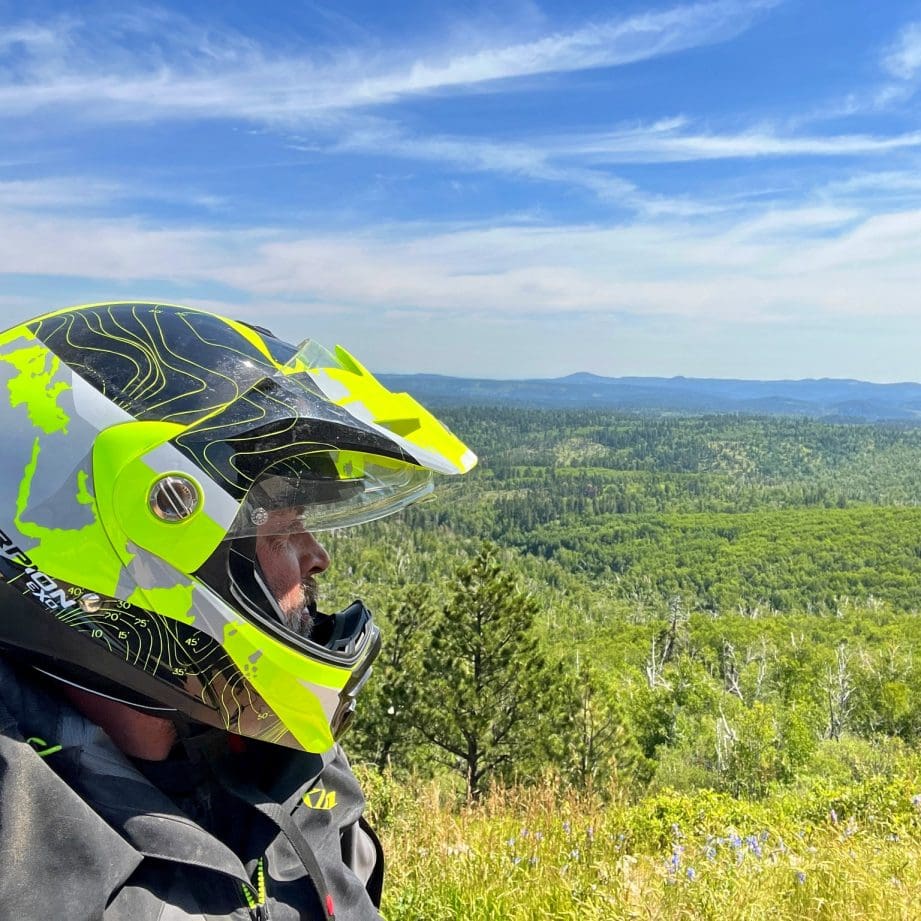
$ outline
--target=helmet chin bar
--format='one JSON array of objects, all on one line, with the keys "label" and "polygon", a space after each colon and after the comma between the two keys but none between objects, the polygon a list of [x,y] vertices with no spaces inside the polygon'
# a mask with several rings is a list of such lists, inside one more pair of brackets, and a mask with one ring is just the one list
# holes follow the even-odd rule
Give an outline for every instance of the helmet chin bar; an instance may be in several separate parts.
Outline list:
[{"label": "helmet chin bar", "polygon": [[267,586],[255,552],[255,538],[233,540],[228,550],[227,568],[231,591],[238,604],[252,616],[265,620],[267,613],[281,631],[298,636],[301,642],[308,642],[316,650],[315,655],[338,664],[342,657],[351,659],[365,650],[364,658],[353,671],[348,682],[340,692],[338,705],[330,721],[331,733],[336,740],[350,727],[355,714],[357,696],[372,672],[372,665],[381,650],[380,630],[373,622],[372,615],[362,601],[357,600],[337,613],[329,614],[313,611],[315,619],[310,637],[301,637],[286,627],[284,615]]},{"label": "helmet chin bar", "polygon": [[[86,681],[78,680],[79,671],[69,668],[73,677],[65,677],[54,670],[56,662],[37,656],[30,664],[33,670],[54,681],[146,714],[168,720],[175,725],[179,737],[183,739],[209,728],[215,728],[212,723],[197,718],[184,708],[162,706],[109,682],[104,682],[105,690],[98,686],[99,678],[88,673]],[[320,615],[332,622],[337,635],[343,634],[342,624],[358,620],[367,624],[371,633],[367,655],[340,693],[339,703],[330,721],[330,727],[333,737],[338,740],[350,726],[356,712],[356,697],[372,672],[372,664],[379,654],[381,647],[380,631],[371,621],[370,613],[361,601],[356,601],[336,615]]]}]

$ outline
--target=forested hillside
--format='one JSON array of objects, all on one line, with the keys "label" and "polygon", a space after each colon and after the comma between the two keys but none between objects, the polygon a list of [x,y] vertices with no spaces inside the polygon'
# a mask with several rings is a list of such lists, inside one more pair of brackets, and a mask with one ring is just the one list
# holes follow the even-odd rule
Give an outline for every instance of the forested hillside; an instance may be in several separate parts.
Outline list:
[{"label": "forested hillside", "polygon": [[448,414],[449,422],[480,454],[480,465],[465,479],[440,481],[436,500],[409,509],[401,521],[384,523],[357,536],[364,547],[371,542],[399,557],[411,545],[417,574],[431,573],[434,558],[453,553],[468,540],[488,539],[518,552],[517,565],[544,584],[655,608],[679,599],[687,608],[716,614],[836,611],[839,604],[875,599],[907,612],[921,606],[921,428],[892,425],[831,425],[808,420],[718,416],[661,418],[586,412],[563,413],[469,408]]},{"label": "forested hillside", "polygon": [[[459,600],[496,586],[471,586],[490,566],[507,581],[498,596],[517,597],[529,621],[515,626],[557,671],[529,678],[554,684],[555,727],[530,735],[507,730],[515,745],[488,764],[476,785],[552,765],[580,784],[618,772],[637,791],[664,784],[763,793],[775,782],[791,782],[827,756],[828,741],[849,737],[854,745],[914,740],[921,730],[921,618],[921,428],[896,425],[832,425],[799,418],[659,417],[469,408],[448,413],[448,422],[481,455],[473,475],[441,482],[437,498],[363,530],[328,536],[337,567],[329,591],[361,593],[376,608],[390,635],[356,732],[363,755],[400,767],[433,770],[465,759],[419,729],[432,721],[431,700],[441,672],[464,668],[462,651],[438,652],[439,618],[460,618]],[[758,748],[751,763],[730,751],[734,745]],[[593,736],[581,722],[587,719],[601,729]],[[441,654],[438,669],[419,666]],[[480,575],[465,571],[481,556]]]},{"label": "forested hillside", "polygon": [[[673,881],[686,847],[708,862],[746,821],[784,828],[772,860],[788,867],[782,895],[761,890],[767,905],[785,904],[791,918],[804,916],[797,889],[815,864],[805,844],[790,849],[787,836],[824,841],[838,868],[855,847],[853,829],[865,829],[877,853],[921,823],[921,706],[921,429],[902,425],[833,425],[800,418],[626,416],[601,413],[468,408],[446,413],[449,423],[481,456],[480,466],[468,477],[440,482],[437,498],[367,528],[325,535],[337,567],[325,579],[330,598],[360,594],[374,607],[385,629],[384,652],[362,697],[350,744],[355,757],[416,790],[427,777],[471,802],[491,802],[470,834],[489,842],[476,872],[493,872],[494,822],[503,821],[495,796],[528,803],[521,789],[551,785],[586,826],[620,821],[615,853],[654,855],[649,880]],[[762,851],[757,845],[726,848],[719,882],[699,894],[655,890],[663,905],[730,906],[750,882],[740,856]],[[425,872],[444,875],[437,911],[447,903],[470,906],[452,867],[433,856]],[[583,866],[586,906],[595,887],[610,884],[596,858]],[[519,916],[501,885],[494,894],[500,917]],[[823,904],[835,903],[836,871],[816,891]],[[411,847],[412,829],[394,826],[392,847]],[[405,891],[428,897],[430,883],[404,879]],[[862,884],[869,900],[882,899],[870,870]],[[397,903],[397,917],[427,917],[424,911]],[[384,784],[384,826],[397,795]],[[550,803],[541,821],[556,836]]]}]

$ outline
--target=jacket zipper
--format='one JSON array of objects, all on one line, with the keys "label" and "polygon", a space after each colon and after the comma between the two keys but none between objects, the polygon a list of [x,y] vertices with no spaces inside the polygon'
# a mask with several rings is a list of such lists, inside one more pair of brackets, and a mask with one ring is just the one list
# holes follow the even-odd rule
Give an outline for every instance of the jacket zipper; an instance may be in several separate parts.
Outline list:
[{"label": "jacket zipper", "polygon": [[242,884],[243,893],[252,921],[270,921],[266,899],[266,892],[264,858],[259,858],[253,880],[252,885]]}]

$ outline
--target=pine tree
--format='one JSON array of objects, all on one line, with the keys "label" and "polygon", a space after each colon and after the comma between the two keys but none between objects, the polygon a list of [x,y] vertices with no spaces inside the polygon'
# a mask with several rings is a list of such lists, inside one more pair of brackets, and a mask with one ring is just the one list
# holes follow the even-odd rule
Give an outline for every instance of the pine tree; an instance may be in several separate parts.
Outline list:
[{"label": "pine tree", "polygon": [[464,774],[468,799],[477,799],[489,777],[510,775],[515,767],[532,761],[533,754],[551,728],[547,725],[552,703],[562,685],[559,669],[550,664],[541,650],[534,626],[539,602],[523,590],[514,574],[502,568],[497,547],[485,543],[475,558],[456,571],[444,611],[433,629],[430,651],[423,666],[423,693],[416,710],[417,728],[431,742],[451,755]]},{"label": "pine tree", "polygon": [[602,792],[611,787],[615,780],[619,789],[627,789],[645,779],[649,766],[629,725],[624,704],[626,688],[618,686],[594,666],[578,662],[571,678],[573,707],[572,715],[558,741],[562,749],[557,756],[562,775],[579,788]]},{"label": "pine tree", "polygon": [[386,767],[407,768],[416,766],[421,755],[419,734],[414,728],[416,707],[426,691],[423,664],[428,656],[432,625],[436,613],[430,591],[426,586],[411,584],[399,590],[385,616],[382,652],[373,667],[373,673],[359,700],[360,718],[350,739],[350,750],[360,759],[374,762],[380,770]]}]

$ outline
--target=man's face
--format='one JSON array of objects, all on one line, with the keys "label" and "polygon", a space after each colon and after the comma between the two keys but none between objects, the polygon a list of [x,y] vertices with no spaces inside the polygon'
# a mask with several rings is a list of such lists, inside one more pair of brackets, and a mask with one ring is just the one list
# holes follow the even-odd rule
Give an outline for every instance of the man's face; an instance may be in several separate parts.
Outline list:
[{"label": "man's face", "polygon": [[288,627],[306,637],[310,634],[316,609],[317,587],[314,577],[328,568],[330,559],[326,551],[310,532],[302,530],[293,530],[286,533],[277,533],[280,529],[278,519],[270,517],[269,522],[257,533],[256,554],[267,584],[284,616]]}]

